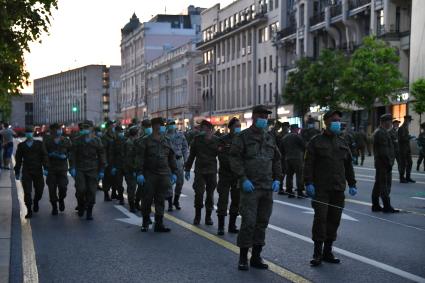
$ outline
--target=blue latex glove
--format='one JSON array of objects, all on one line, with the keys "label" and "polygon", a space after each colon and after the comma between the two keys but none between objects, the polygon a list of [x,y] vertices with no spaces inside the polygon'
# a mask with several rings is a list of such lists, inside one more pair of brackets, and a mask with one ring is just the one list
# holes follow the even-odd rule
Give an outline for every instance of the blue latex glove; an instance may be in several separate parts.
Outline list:
[{"label": "blue latex glove", "polygon": [[71,168],[69,171],[71,176],[74,178],[76,177],[76,169],[75,168]]},{"label": "blue latex glove", "polygon": [[48,171],[49,170],[45,169],[44,168],[43,173],[44,176],[48,176]]},{"label": "blue latex glove", "polygon": [[117,172],[117,168],[113,167],[111,170],[111,175],[114,176],[115,176]]},{"label": "blue latex glove", "polygon": [[143,175],[139,175],[138,177],[137,175],[137,183],[141,185],[143,185],[145,183],[145,179]]},{"label": "blue latex glove", "polygon": [[62,160],[66,160],[67,158],[66,154],[65,154],[61,153],[63,154],[58,154],[57,157]]},{"label": "blue latex glove", "polygon": [[357,193],[357,188],[353,187],[350,187],[349,189],[349,193],[351,196],[355,196]]},{"label": "blue latex glove", "polygon": [[273,181],[272,185],[272,189],[274,192],[278,192],[279,190],[280,185],[280,181],[276,180],[274,181]]},{"label": "blue latex glove", "polygon": [[185,171],[185,177],[186,181],[189,181],[190,177],[190,171]]},{"label": "blue latex glove", "polygon": [[104,178],[104,171],[102,170],[100,172],[99,170],[98,176],[99,181],[100,180]]},{"label": "blue latex glove", "polygon": [[171,184],[174,185],[175,184],[177,180],[177,176],[174,174],[172,174],[171,177]]},{"label": "blue latex glove", "polygon": [[15,180],[20,180],[20,173],[15,173]]},{"label": "blue latex glove", "polygon": [[312,198],[316,197],[315,196],[315,189],[314,185],[310,184],[308,184],[307,186],[306,184],[306,189],[307,195],[311,197]]},{"label": "blue latex glove", "polygon": [[255,188],[254,187],[251,181],[247,179],[248,180],[246,180],[242,183],[242,187],[244,192],[249,193],[253,192]]}]

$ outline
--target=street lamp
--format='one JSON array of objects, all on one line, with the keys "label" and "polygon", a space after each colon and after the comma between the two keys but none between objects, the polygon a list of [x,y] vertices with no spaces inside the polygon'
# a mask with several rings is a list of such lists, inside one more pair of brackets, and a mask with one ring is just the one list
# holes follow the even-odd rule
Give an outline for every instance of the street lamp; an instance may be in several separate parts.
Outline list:
[{"label": "street lamp", "polygon": [[279,39],[277,30],[275,30],[274,34],[273,32],[272,43],[275,48],[276,48],[276,52],[275,67],[273,71],[275,72],[275,117],[276,121],[278,120],[278,116],[279,96],[278,82],[279,80],[279,63],[278,65],[279,59],[279,48],[281,45],[279,41]]}]

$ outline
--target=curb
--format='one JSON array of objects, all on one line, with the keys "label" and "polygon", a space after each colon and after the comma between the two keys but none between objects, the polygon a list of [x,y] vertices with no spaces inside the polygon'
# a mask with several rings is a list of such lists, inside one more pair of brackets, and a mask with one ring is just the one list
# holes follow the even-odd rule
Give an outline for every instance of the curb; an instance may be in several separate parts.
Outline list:
[{"label": "curb", "polygon": [[0,176],[0,242],[0,282],[9,282],[10,270],[11,234],[12,208],[12,192],[11,173],[9,171],[3,170]]}]

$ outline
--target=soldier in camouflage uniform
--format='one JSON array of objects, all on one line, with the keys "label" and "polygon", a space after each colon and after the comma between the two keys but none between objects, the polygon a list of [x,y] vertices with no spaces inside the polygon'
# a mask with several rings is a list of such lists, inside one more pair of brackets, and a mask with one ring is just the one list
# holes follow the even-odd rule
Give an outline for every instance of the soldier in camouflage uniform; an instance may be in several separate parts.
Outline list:
[{"label": "soldier in camouflage uniform", "polygon": [[136,185],[137,187],[136,176],[137,171],[136,164],[136,145],[135,145],[137,138],[138,132],[139,130],[137,126],[131,126],[128,131],[128,137],[125,143],[125,151],[124,165],[123,169],[127,186],[128,201],[130,209],[130,212],[135,213],[136,211]]},{"label": "soldier in camouflage uniform", "polygon": [[121,126],[115,126],[115,137],[113,143],[110,147],[111,152],[109,153],[110,157],[110,164],[112,180],[112,189],[117,192],[117,198],[120,204],[124,206],[124,198],[123,194],[124,190],[123,184],[124,172],[123,170],[125,157],[125,134]]},{"label": "soldier in camouflage uniform", "polygon": [[170,118],[167,122],[167,136],[169,139],[176,157],[177,169],[177,180],[175,185],[174,194],[174,200],[173,197],[173,191],[171,190],[170,194],[167,199],[168,201],[168,210],[171,211],[173,210],[173,204],[177,210],[181,209],[180,205],[179,200],[184,182],[184,165],[187,159],[188,155],[188,144],[185,137],[183,133],[182,133],[176,129],[175,121]]},{"label": "soldier in camouflage uniform", "polygon": [[411,152],[410,141],[413,137],[409,133],[409,126],[413,118],[409,115],[404,116],[404,122],[398,130],[398,137],[399,147],[400,159],[399,157],[400,163],[400,183],[413,183],[417,182],[411,178],[411,172],[413,163],[412,158]]},{"label": "soldier in camouflage uniform", "polygon": [[170,141],[165,135],[166,129],[165,124],[163,119],[159,117],[151,120],[153,131],[151,135],[145,136],[137,149],[136,155],[137,182],[143,186],[143,198],[142,207],[143,221],[141,231],[146,232],[148,231],[151,207],[153,202],[155,205],[155,221],[154,232],[170,232],[170,229],[164,226],[163,222],[165,195],[169,189],[176,181],[177,166],[175,156]]},{"label": "soldier in camouflage uniform", "polygon": [[186,180],[190,180],[190,171],[194,161],[196,158],[195,169],[195,177],[193,185],[193,188],[195,192],[195,199],[194,203],[195,209],[195,217],[193,223],[195,225],[199,225],[200,223],[202,209],[204,206],[204,194],[206,191],[205,208],[206,206],[205,225],[214,225],[211,216],[213,210],[214,198],[214,193],[217,183],[217,160],[219,140],[213,133],[213,126],[208,120],[203,120],[201,123],[201,131],[194,139],[190,147],[190,153],[187,161],[185,165],[185,176]]},{"label": "soldier in camouflage uniform", "polygon": [[[113,180],[111,172],[112,157],[111,152],[112,154],[112,148],[115,137],[115,125],[112,121],[108,121],[105,125],[106,129],[105,133],[101,139],[104,150],[106,161],[105,175],[102,181],[102,185],[104,193],[104,201],[110,201],[117,198],[117,193],[113,189]],[[110,197],[109,195],[109,191],[112,187],[112,192]]]},{"label": "soldier in camouflage uniform", "polygon": [[97,181],[104,178],[105,162],[106,164],[104,150],[102,145],[102,141],[97,137],[93,131],[93,123],[90,121],[84,121],[82,125],[82,130],[79,137],[74,140],[70,156],[70,174],[75,180],[77,192],[76,194],[78,205],[78,214],[81,218],[86,210],[87,210],[86,216],[87,220],[92,220],[92,211],[95,203],[96,197]]},{"label": "soldier in camouflage uniform", "polygon": [[228,229],[229,233],[238,233],[239,231],[236,226],[236,219],[239,214],[240,188],[237,185],[237,176],[231,171],[230,162],[230,150],[233,138],[241,132],[241,125],[240,120],[234,117],[229,121],[228,125],[229,133],[220,138],[218,158],[219,160],[219,178],[217,190],[219,196],[217,205],[218,227],[217,235],[224,235],[225,216],[227,216],[229,197],[230,192],[231,202],[229,212],[229,224]]},{"label": "soldier in camouflage uniform", "polygon": [[239,270],[248,270],[248,251],[252,246],[252,256],[250,260],[251,267],[262,269],[267,269],[268,265],[264,263],[261,257],[262,248],[265,244],[265,233],[272,212],[273,202],[273,191],[278,193],[282,173],[281,164],[281,157],[274,138],[271,134],[267,132],[267,116],[272,113],[263,105],[254,106],[252,115],[253,125],[249,128],[243,131],[234,138],[230,151],[230,165],[232,170],[237,177],[241,189],[240,210],[242,221],[240,230],[236,244],[240,247]]},{"label": "soldier in camouflage uniform", "polygon": [[48,184],[50,201],[52,205],[52,215],[58,215],[58,202],[59,204],[59,209],[61,212],[65,210],[65,205],[64,201],[67,192],[68,178],[67,174],[68,170],[68,160],[72,145],[70,140],[68,137],[64,137],[62,129],[59,124],[51,124],[50,129],[51,135],[43,139],[44,145],[48,154],[50,167],[50,171],[46,179],[47,186]]},{"label": "soldier in camouflage uniform", "polygon": [[398,131],[400,123],[400,121],[396,120],[395,119],[392,123],[392,127],[389,131],[389,133],[393,142],[394,148],[395,161],[397,162],[399,176],[402,176],[402,173],[400,165],[400,155],[398,137]]}]

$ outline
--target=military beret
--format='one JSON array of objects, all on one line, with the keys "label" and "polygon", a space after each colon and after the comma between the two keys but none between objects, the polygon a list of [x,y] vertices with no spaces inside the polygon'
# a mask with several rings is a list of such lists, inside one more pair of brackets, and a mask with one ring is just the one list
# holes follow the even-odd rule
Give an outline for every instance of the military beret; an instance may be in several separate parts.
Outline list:
[{"label": "military beret", "polygon": [[207,120],[206,121],[205,119],[201,121],[200,125],[201,127],[203,126],[207,126],[209,128],[213,128],[213,127],[212,123]]},{"label": "military beret", "polygon": [[147,119],[145,119],[142,121],[142,125],[144,128],[148,128],[152,126],[151,120]]},{"label": "military beret", "polygon": [[268,110],[266,106],[262,105],[258,105],[253,107],[252,112],[254,114],[270,114],[273,113],[269,110]]},{"label": "military beret", "polygon": [[388,113],[386,114],[384,114],[380,116],[380,121],[384,122],[385,121],[392,121],[392,115]]},{"label": "military beret", "polygon": [[155,125],[157,125],[158,124],[163,126],[165,123],[164,119],[161,117],[155,117],[157,118],[152,118],[151,121],[152,126]]},{"label": "military beret", "polygon": [[331,110],[327,112],[324,115],[324,120],[326,120],[336,114],[341,117],[342,117],[342,112],[338,110]]},{"label": "military beret", "polygon": [[398,120],[396,119],[392,121],[394,122],[392,123],[402,123]]}]

